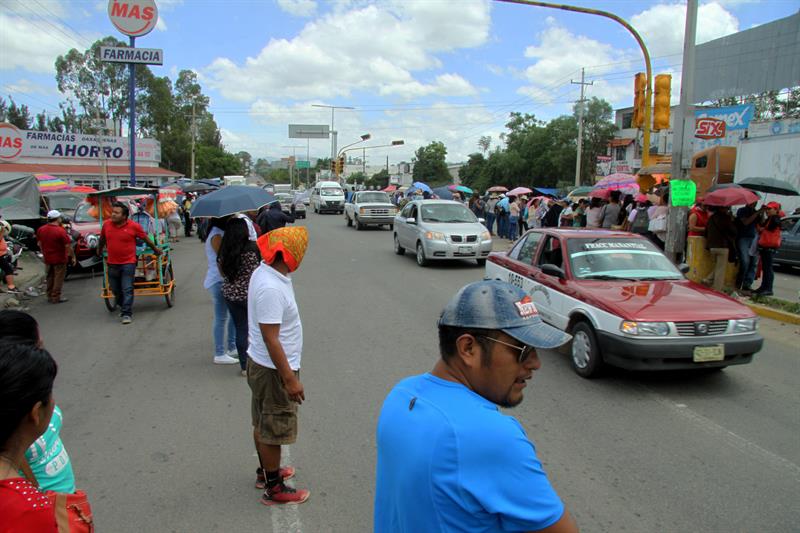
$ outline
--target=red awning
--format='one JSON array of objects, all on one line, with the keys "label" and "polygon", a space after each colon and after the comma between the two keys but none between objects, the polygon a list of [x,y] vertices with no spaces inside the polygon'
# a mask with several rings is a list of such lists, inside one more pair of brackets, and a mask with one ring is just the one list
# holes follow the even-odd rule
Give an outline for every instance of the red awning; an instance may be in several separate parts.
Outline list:
[{"label": "red awning", "polygon": [[633,142],[633,139],[624,139],[614,138],[616,139],[611,139],[607,145],[613,147],[626,146]]}]

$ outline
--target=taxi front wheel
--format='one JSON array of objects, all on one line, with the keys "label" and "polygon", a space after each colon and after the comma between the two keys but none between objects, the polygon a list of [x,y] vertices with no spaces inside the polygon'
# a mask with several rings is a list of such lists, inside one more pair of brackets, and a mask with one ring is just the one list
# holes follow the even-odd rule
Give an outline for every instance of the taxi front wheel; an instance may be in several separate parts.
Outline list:
[{"label": "taxi front wheel", "polygon": [[603,367],[603,361],[599,349],[596,337],[592,326],[586,322],[580,321],[573,326],[571,333],[573,337],[570,350],[572,366],[575,372],[580,376],[586,378],[592,378],[598,376]]}]

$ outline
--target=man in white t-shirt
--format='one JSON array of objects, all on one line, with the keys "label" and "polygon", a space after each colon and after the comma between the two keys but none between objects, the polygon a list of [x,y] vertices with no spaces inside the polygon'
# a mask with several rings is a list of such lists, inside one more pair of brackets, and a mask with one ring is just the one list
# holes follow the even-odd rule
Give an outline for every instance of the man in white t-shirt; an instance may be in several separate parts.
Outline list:
[{"label": "man in white t-shirt", "polygon": [[257,471],[256,487],[266,489],[260,501],[265,505],[298,504],[307,500],[310,494],[308,490],[299,490],[285,485],[284,481],[294,475],[294,467],[280,468],[281,446],[295,443],[297,435],[297,407],[304,399],[304,389],[299,377],[303,340],[301,323],[290,274],[299,266],[307,244],[307,234],[304,227],[279,228],[257,240],[263,261],[251,276],[248,291],[248,327],[249,337],[247,377],[252,393],[251,406],[255,445],[261,466]]}]

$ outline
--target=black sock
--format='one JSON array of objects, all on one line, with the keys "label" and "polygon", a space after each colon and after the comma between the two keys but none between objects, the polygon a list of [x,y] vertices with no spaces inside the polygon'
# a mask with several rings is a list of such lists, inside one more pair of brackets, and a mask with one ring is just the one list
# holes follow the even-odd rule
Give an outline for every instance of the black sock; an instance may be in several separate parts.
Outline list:
[{"label": "black sock", "polygon": [[266,476],[267,488],[272,488],[282,483],[283,479],[280,475],[279,470],[273,471],[266,471]]}]

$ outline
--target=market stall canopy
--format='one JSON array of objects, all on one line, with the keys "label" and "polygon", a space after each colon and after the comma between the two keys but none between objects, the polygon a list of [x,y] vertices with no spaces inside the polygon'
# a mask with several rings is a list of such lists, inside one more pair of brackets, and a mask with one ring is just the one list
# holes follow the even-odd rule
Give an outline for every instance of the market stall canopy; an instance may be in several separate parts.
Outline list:
[{"label": "market stall canopy", "polygon": [[275,201],[275,196],[265,190],[258,187],[239,185],[231,185],[212,192],[201,197],[193,203],[190,214],[192,218],[207,218],[222,217],[241,212],[256,211],[262,207]]},{"label": "market stall canopy", "polygon": [[559,189],[555,188],[533,187],[533,191],[537,192],[541,195],[545,196],[549,196],[555,198],[559,197]]},{"label": "market stall canopy", "polygon": [[750,177],[738,182],[739,185],[748,189],[765,193],[790,196],[800,196],[800,192],[789,182],[775,178],[767,177]]},{"label": "market stall canopy", "polygon": [[42,193],[64,191],[69,190],[69,184],[60,178],[45,174],[35,174],[38,184],[39,189]]},{"label": "market stall canopy", "polygon": [[4,219],[9,220],[30,220],[39,219],[39,215],[40,194],[38,186],[38,181],[33,174],[25,173],[4,172],[0,174],[0,198],[12,198],[18,201],[13,205],[3,208],[2,213]]}]

